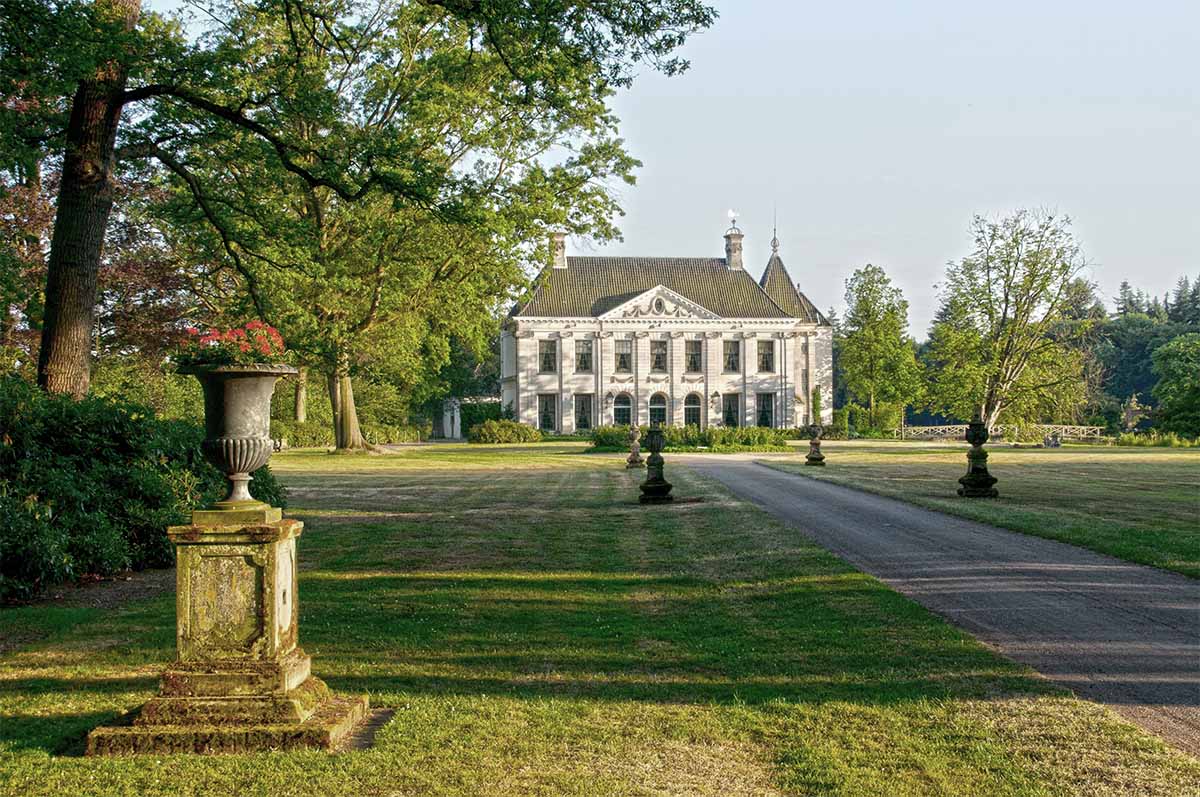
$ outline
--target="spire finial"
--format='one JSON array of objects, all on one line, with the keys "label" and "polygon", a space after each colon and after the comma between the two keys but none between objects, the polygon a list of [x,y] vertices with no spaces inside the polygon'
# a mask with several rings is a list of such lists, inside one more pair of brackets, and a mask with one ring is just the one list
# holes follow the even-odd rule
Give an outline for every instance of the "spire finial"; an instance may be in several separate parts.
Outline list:
[{"label": "spire finial", "polygon": [[771,242],[770,242],[773,254],[777,254],[779,247],[779,241],[777,237],[777,206],[773,208],[773,236]]}]

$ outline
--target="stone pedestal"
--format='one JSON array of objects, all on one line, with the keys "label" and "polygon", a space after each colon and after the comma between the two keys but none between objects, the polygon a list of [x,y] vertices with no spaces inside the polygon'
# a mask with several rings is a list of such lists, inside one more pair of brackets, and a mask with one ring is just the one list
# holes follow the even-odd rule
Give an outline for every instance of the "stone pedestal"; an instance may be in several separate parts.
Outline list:
[{"label": "stone pedestal", "polygon": [[814,433],[810,440],[810,447],[806,457],[805,465],[809,466],[825,466],[825,456],[821,450],[821,441],[819,433]]},{"label": "stone pedestal", "polygon": [[638,426],[634,425],[630,429],[627,439],[629,443],[630,452],[626,460],[626,468],[629,469],[646,467],[643,459],[640,455],[640,430]]},{"label": "stone pedestal", "polygon": [[367,712],[367,697],[336,698],[324,683],[311,675],[311,659],[298,645],[296,543],[304,525],[300,521],[282,518],[280,510],[262,505],[194,512],[192,525],[169,528],[167,533],[177,549],[177,660],[163,673],[159,694],[143,706],[130,725],[97,728],[88,736],[88,755],[135,753],[241,752],[308,747],[332,749]]},{"label": "stone pedestal", "polygon": [[968,426],[966,437],[971,446],[967,454],[968,464],[967,473],[958,480],[960,487],[956,493],[962,497],[984,497],[993,498],[998,497],[998,491],[994,486],[998,480],[989,473],[987,466],[988,455],[982,447],[990,435],[986,425],[977,417]]},{"label": "stone pedestal", "polygon": [[646,463],[647,471],[647,480],[640,485],[639,502],[643,504],[671,503],[675,499],[670,494],[674,486],[665,480],[664,473],[664,461],[661,455],[661,451],[664,446],[664,435],[660,428],[655,427],[651,429],[647,437],[647,442],[650,453]]}]

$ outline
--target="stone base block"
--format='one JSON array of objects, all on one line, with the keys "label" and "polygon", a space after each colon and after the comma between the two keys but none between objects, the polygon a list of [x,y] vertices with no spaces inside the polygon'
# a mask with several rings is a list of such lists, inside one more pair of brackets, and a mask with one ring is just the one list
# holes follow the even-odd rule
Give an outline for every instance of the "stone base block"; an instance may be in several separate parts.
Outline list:
[{"label": "stone base block", "polygon": [[639,503],[644,504],[659,504],[670,503],[675,500],[673,496],[669,495],[650,495],[644,494],[639,497]]},{"label": "stone base block", "polygon": [[173,696],[160,694],[146,703],[134,721],[134,725],[176,725],[250,723],[302,723],[314,714],[321,705],[334,696],[324,683],[315,677],[310,677],[295,689],[273,694],[215,696]]},{"label": "stone base block", "polygon": [[217,697],[256,696],[285,693],[297,688],[311,678],[311,659],[301,648],[296,648],[283,656],[279,662],[253,660],[206,662],[175,662],[162,676],[160,693],[161,697]]},{"label": "stone base block", "polygon": [[[304,722],[209,724],[182,721],[176,724],[142,724],[140,715],[129,725],[107,726],[97,728],[88,735],[87,755],[92,756],[149,753],[160,754],[183,753],[241,753],[308,748],[330,750],[339,746],[368,712],[368,700],[365,695],[353,697],[329,697],[318,704]],[[321,688],[327,689],[324,684],[314,678]]]}]

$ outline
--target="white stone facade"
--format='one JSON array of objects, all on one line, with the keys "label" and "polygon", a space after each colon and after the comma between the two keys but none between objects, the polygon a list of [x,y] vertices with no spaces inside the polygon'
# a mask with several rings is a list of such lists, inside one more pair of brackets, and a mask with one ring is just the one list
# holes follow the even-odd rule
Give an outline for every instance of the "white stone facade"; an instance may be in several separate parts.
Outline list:
[{"label": "white stone facade", "polygon": [[816,313],[816,321],[787,317],[723,317],[669,288],[659,284],[595,316],[541,316],[516,313],[507,320],[501,336],[502,403],[523,423],[567,435],[605,424],[665,422],[672,425],[696,424],[702,427],[730,425],[799,426],[814,422],[810,404],[813,388],[821,389],[821,423],[832,421],[832,328]]}]

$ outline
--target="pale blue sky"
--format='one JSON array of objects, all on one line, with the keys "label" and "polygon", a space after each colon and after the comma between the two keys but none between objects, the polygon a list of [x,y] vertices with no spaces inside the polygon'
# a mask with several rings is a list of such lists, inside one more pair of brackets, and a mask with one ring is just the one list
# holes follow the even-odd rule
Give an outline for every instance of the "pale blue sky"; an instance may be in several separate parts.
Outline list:
[{"label": "pale blue sky", "polygon": [[912,333],[922,339],[936,305],[934,289],[946,262],[969,252],[968,224],[973,213],[997,214],[1022,206],[1048,206],[1071,215],[1103,294],[1111,297],[1122,278],[1161,295],[1181,274],[1200,274],[1200,2],[973,2],[777,2],[738,0],[717,3],[722,18],[685,49],[693,67],[680,78],[647,76],[616,101],[629,146],[644,163],[636,188],[624,190],[624,241],[595,253],[659,255],[720,255],[727,207],[740,211],[749,268],[759,274],[768,257],[773,203],[777,203],[782,255],[793,277],[819,307],[841,306],[845,280],[854,268],[870,261],[885,267],[911,300]]},{"label": "pale blue sky", "polygon": [[[885,267],[910,300],[913,335],[923,338],[936,305],[934,286],[948,261],[969,252],[968,224],[973,213],[1000,214],[1022,206],[1049,206],[1069,215],[1093,265],[1090,276],[1110,298],[1122,279],[1160,295],[1180,276],[1200,274],[1200,0],[1080,0],[771,2],[767,0],[716,0],[721,19],[684,49],[693,67],[676,79],[647,74],[615,101],[631,151],[644,162],[636,188],[622,188],[624,242],[599,248],[572,238],[569,253],[719,256],[728,207],[739,210],[749,268],[758,275],[768,258],[773,204],[778,206],[781,252],[792,275],[817,305],[841,309],[844,281],[854,268],[869,262]],[[148,0],[157,11],[175,7],[179,0]]]}]

